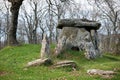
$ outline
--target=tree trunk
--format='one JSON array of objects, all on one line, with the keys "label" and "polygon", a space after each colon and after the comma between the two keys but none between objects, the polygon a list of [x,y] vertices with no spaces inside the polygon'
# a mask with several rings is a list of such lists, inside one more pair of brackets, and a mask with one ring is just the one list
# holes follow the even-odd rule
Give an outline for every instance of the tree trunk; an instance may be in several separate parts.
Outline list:
[{"label": "tree trunk", "polygon": [[22,1],[24,0],[17,0],[19,1],[13,0],[9,0],[7,1],[11,2],[12,6],[11,7],[12,18],[11,19],[11,25],[9,29],[8,38],[8,45],[17,45],[18,43],[17,39],[16,38],[17,27],[18,21],[19,9],[22,4]]},{"label": "tree trunk", "polygon": [[33,30],[33,44],[37,44],[37,34],[36,30]]},{"label": "tree trunk", "polygon": [[37,5],[39,4],[35,3],[34,4],[35,9],[33,9],[35,17],[34,15],[35,18],[34,19],[35,22],[34,23],[33,36],[33,44],[37,44],[37,31],[38,23],[37,10]]}]

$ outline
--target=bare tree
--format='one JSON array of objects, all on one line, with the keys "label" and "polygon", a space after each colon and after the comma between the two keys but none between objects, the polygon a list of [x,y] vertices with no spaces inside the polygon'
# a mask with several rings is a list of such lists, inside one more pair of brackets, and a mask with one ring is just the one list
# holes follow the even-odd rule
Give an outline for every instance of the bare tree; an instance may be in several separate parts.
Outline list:
[{"label": "bare tree", "polygon": [[0,50],[2,47],[2,39],[1,41],[2,37],[2,33],[1,24],[2,23],[0,19]]},{"label": "bare tree", "polygon": [[43,34],[46,30],[45,25],[44,27],[45,23],[44,25],[44,19],[43,21],[44,17],[44,16],[46,12],[46,8],[45,10],[46,6],[44,6],[43,2],[40,0],[35,1],[29,0],[31,1],[28,1],[29,8],[30,12],[29,12],[24,4],[23,3],[22,10],[21,12],[24,14],[21,14],[21,18],[22,18],[25,29],[26,34],[28,39],[28,42],[32,44],[37,44],[35,43],[39,42],[41,41],[38,41],[38,37],[42,36]]},{"label": "bare tree", "polygon": [[118,25],[119,21],[120,16],[119,18],[120,15],[120,8],[119,3],[118,5],[119,0],[108,0],[110,1],[106,0],[95,0],[95,3],[100,10],[103,14],[104,19],[108,19],[107,20],[111,25],[112,23],[111,31],[112,29],[111,33],[116,34],[118,33],[118,29],[119,23]]},{"label": "bare tree", "polygon": [[8,37],[8,32],[10,24],[10,5],[8,1],[4,1],[3,4],[4,2],[4,6],[3,13],[5,18],[3,19],[5,19],[4,30],[4,43],[5,45],[3,46],[7,45]]},{"label": "bare tree", "polygon": [[67,15],[68,10],[67,9],[71,7],[71,5],[73,2],[73,0],[63,0],[65,1],[61,0],[46,0],[46,2],[48,7],[47,11],[48,9],[48,14],[45,15],[47,15],[49,19],[49,23],[47,23],[50,34],[50,38],[51,38],[50,40],[51,42],[52,38],[56,38],[55,39],[57,43],[58,38],[57,40],[59,33],[59,31],[56,27],[57,24],[60,19],[64,17],[65,19],[65,13]]},{"label": "bare tree", "polygon": [[38,21],[38,15],[37,17],[38,13],[38,5],[37,1],[33,1],[33,4],[29,5],[32,7],[34,15],[33,26],[33,31],[32,29],[33,37],[33,43],[36,44],[37,42],[37,33]]},{"label": "bare tree", "polygon": [[10,6],[8,2],[8,1],[3,0],[2,2],[1,0],[0,7],[0,16],[1,14],[0,19],[0,23],[1,27],[0,25],[1,36],[0,34],[1,40],[1,46],[3,47],[7,45],[7,39],[8,35],[7,37],[8,33],[8,31],[10,20],[9,22],[10,17],[9,10]]},{"label": "bare tree", "polygon": [[[120,6],[119,5],[120,1],[118,0],[95,0],[91,2],[93,2],[95,3],[95,4],[102,14],[102,17],[100,17],[102,22],[103,22],[105,26],[103,27],[107,30],[104,31],[107,31],[108,36],[106,40],[109,42],[105,47],[109,48],[108,51],[111,52],[113,51],[114,53],[117,47],[114,46],[116,45],[119,43],[116,44],[116,40],[118,40],[118,37],[113,36],[116,35],[117,36],[118,35],[120,30],[119,28],[120,24],[119,26],[120,14]],[[91,0],[87,0],[89,1]]]}]

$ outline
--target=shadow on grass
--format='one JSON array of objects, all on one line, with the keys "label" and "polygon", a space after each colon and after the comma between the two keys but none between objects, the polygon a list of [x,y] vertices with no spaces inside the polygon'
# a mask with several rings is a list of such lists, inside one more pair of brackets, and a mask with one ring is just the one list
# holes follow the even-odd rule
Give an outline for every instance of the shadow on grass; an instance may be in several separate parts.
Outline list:
[{"label": "shadow on grass", "polygon": [[112,56],[107,56],[105,55],[104,57],[110,60],[115,61],[120,61],[120,59],[118,59]]}]

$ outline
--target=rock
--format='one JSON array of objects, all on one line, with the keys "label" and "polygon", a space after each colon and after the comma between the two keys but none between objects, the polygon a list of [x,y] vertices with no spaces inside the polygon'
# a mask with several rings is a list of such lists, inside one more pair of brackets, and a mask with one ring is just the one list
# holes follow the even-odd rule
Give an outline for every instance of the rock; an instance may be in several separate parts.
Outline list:
[{"label": "rock", "polygon": [[43,37],[42,43],[41,54],[41,58],[27,63],[26,67],[34,66],[41,65],[51,65],[52,63],[51,59],[49,57],[50,52],[49,48],[50,50],[49,46],[49,42],[47,37],[48,36],[44,34],[44,39]]},{"label": "rock", "polygon": [[51,65],[52,63],[51,59],[47,58],[43,59],[38,59],[27,63],[26,67],[34,66],[43,65]]},{"label": "rock", "polygon": [[92,42],[86,42],[85,46],[85,50],[86,52],[84,54],[87,59],[94,59],[98,56],[95,55],[97,55],[93,45]]},{"label": "rock", "polygon": [[85,57],[88,59],[94,59],[98,57],[101,57],[101,53],[99,48],[97,47],[99,46],[98,43],[98,39],[97,32],[95,30],[91,30],[90,37],[91,41],[90,42],[86,42],[85,45],[85,49],[86,53],[85,51]]},{"label": "rock", "polygon": [[52,66],[55,68],[67,67],[71,67],[74,71],[75,69],[76,71],[77,65],[74,61],[68,60],[64,60],[66,61],[62,61],[58,62]]},{"label": "rock", "polygon": [[61,52],[67,49],[73,49],[71,48],[76,47],[80,49],[78,50],[84,50],[84,45],[85,39],[89,36],[86,36],[90,33],[84,30],[86,29],[82,29],[70,27],[64,27],[62,30],[62,32],[59,37],[57,46],[56,46],[55,50],[55,54],[59,55]]},{"label": "rock", "polygon": [[41,59],[49,58],[50,52],[49,42],[46,34],[44,34],[44,38],[43,38],[42,42],[41,55]]},{"label": "rock", "polygon": [[97,75],[101,76],[105,78],[111,77],[115,74],[117,73],[113,71],[109,71],[97,69],[89,69],[91,70],[87,70],[87,73],[90,75]]},{"label": "rock", "polygon": [[66,37],[64,35],[62,38],[58,40],[58,43],[56,48],[55,49],[55,55],[57,56],[62,52],[64,51],[65,47]]},{"label": "rock", "polygon": [[96,21],[92,21],[87,19],[61,19],[58,24],[57,28],[62,29],[62,28],[67,26],[70,27],[84,28],[87,30],[91,30],[92,29],[96,30],[100,28],[101,24]]}]

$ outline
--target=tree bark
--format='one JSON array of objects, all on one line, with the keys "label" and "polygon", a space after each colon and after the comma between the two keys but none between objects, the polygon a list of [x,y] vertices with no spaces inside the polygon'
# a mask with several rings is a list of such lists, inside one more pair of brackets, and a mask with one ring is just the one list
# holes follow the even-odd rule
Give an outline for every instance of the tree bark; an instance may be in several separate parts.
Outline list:
[{"label": "tree bark", "polygon": [[11,18],[12,16],[11,21],[11,25],[9,29],[8,38],[8,45],[17,45],[18,43],[16,36],[17,28],[18,21],[19,9],[22,4],[23,0],[9,0],[7,1],[11,2],[12,6],[11,7],[11,11],[12,15]]},{"label": "tree bark", "polygon": [[37,5],[39,4],[35,3],[34,2],[35,9],[33,10],[34,12],[35,17],[34,22],[35,20],[34,27],[35,27],[33,31],[33,44],[37,44],[37,31],[38,23],[37,10]]}]

